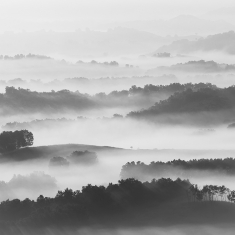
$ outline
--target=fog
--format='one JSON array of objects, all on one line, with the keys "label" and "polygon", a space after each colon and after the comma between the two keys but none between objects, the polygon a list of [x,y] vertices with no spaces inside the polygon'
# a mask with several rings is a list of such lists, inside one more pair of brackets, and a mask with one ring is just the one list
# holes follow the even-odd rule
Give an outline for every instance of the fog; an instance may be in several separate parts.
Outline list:
[{"label": "fog", "polygon": [[[214,0],[212,5],[211,1],[197,1],[197,3],[193,1],[179,0],[173,2],[169,1],[158,1],[148,0],[146,3],[141,0],[135,1],[131,0],[125,1],[118,1],[116,0],[111,3],[106,0],[93,1],[95,0],[76,2],[78,1],[70,0],[68,5],[64,0],[56,1],[52,0],[48,1],[36,1],[34,4],[27,0],[16,1],[12,0],[7,2],[2,3],[1,14],[2,22],[1,27],[3,31],[8,30],[14,31],[25,30],[29,31],[42,29],[62,31],[66,31],[69,29],[84,28],[88,27],[98,29],[104,29],[104,26],[110,26],[110,21],[113,23],[122,23],[126,21],[133,21],[140,20],[144,21],[148,20],[167,19],[183,14],[188,14],[195,15],[202,18],[208,18],[211,20],[215,20],[222,19],[226,21],[226,16],[231,14],[231,10],[234,5],[233,1],[227,0],[224,2]],[[45,3],[48,7],[45,9]]]},{"label": "fog", "polygon": [[[204,234],[211,235],[218,235],[222,233],[226,235],[230,235],[233,234],[233,226],[229,226],[225,224],[220,224],[222,225],[213,226],[209,225],[195,226],[184,225],[165,227],[159,227],[153,226],[149,227],[127,228],[114,228],[108,229],[96,227],[92,228],[87,228],[81,229],[77,231],[73,231],[72,229],[64,229],[60,230],[54,229],[48,229],[44,231],[41,231],[37,234],[42,234],[49,235],[47,234],[57,235],[55,234],[62,235],[78,235],[82,234],[86,235],[90,235],[95,233],[99,235],[103,234],[106,235],[110,234],[119,235],[131,235],[135,234],[139,235],[143,234],[150,235],[164,235],[168,234],[173,235],[186,235],[192,233],[196,235]],[[28,235],[28,231],[20,230],[23,232]]]},{"label": "fog", "polygon": [[[192,234],[234,234],[235,177],[222,161],[211,161],[205,169],[184,167],[174,161],[169,171],[157,170],[153,167],[151,172],[131,172],[125,176],[122,171],[128,162],[141,162],[145,164],[177,160],[222,159],[231,158],[228,162],[232,163],[235,152],[234,144],[235,132],[235,66],[234,62],[235,46],[235,3],[230,0],[219,1],[153,0],[112,0],[68,0],[34,0],[8,0],[0,3],[0,173],[0,234],[6,228],[4,235],[100,234],[130,235],[135,234],[181,235]],[[230,189],[222,192],[222,187],[201,191],[204,185],[224,185]],[[191,182],[175,180],[180,177]],[[142,181],[137,182],[129,176]],[[168,178],[157,181],[150,180]]]},{"label": "fog", "polygon": [[[87,119],[70,122],[64,122],[52,121],[44,124],[33,125],[27,128],[34,133],[35,138],[34,145],[37,146],[44,145],[76,143],[103,146],[108,146],[124,148],[130,148],[131,146],[136,149],[152,149],[156,148],[161,149],[214,149],[216,142],[220,143],[216,149],[233,149],[233,140],[235,132],[231,129],[227,129],[227,125],[217,125],[192,126],[159,124],[143,121],[139,121],[128,119],[124,120],[108,119],[101,120],[97,119]],[[213,114],[207,118],[212,119]],[[220,139],[226,140],[221,143]]]},{"label": "fog", "polygon": [[[1,164],[1,180],[10,181],[13,190],[17,191],[17,197],[22,198],[26,196],[35,200],[41,194],[51,196],[55,196],[56,192],[56,188],[62,190],[68,187],[76,190],[87,184],[107,185],[111,182],[116,183],[120,178],[121,167],[128,162],[135,161],[141,161],[147,164],[153,161],[167,161],[177,159],[183,159],[187,160],[205,158],[225,158],[234,156],[234,143],[235,131],[223,125],[212,128],[160,125],[141,121],[127,120],[82,120],[77,122],[49,122],[45,127],[42,123],[34,125],[29,130],[33,132],[35,140],[34,143],[35,148],[30,151],[22,148],[23,152],[14,155],[8,154],[4,161],[10,161]],[[52,157],[58,156],[66,158],[75,150],[86,150],[96,152],[98,157],[98,163],[90,165],[74,165],[72,162],[68,168],[49,168],[49,162]],[[193,173],[176,175],[172,174],[166,176],[174,179],[178,177],[188,177],[192,183],[196,183],[200,186],[207,184],[214,184],[225,185],[235,190],[234,180],[234,176],[227,176],[222,173],[205,171],[201,173]],[[19,181],[11,180],[12,176],[20,174],[26,177],[33,172],[44,172],[57,180],[53,190],[48,184],[49,189],[43,182],[41,186],[35,182],[37,188],[36,192],[29,184]],[[108,149],[101,146],[112,146],[120,149]],[[21,195],[18,188],[26,187]],[[37,150],[37,146],[48,146],[42,148]],[[156,175],[156,178],[160,178],[165,175]],[[76,145],[65,145],[71,143]],[[33,177],[30,181],[34,182]]]},{"label": "fog", "polygon": [[[233,228],[226,228],[226,226],[219,227],[213,227],[209,225],[199,226],[189,226],[185,225],[187,226],[172,226],[169,228],[159,227],[155,227],[147,228],[143,227],[136,229],[131,228],[125,229],[111,229],[107,230],[103,229],[98,229],[96,228],[92,230],[88,229],[84,229],[80,231],[77,233],[71,233],[71,235],[76,234],[80,234],[80,233],[88,235],[93,234],[94,232],[98,234],[109,234],[111,233],[117,235],[121,235],[125,234],[130,235],[135,234],[160,235],[172,234],[177,235],[186,235],[190,233],[192,233],[196,235],[199,234],[218,235],[222,233],[226,235],[228,235],[232,234],[233,230]],[[70,235],[69,231],[67,235]]]}]

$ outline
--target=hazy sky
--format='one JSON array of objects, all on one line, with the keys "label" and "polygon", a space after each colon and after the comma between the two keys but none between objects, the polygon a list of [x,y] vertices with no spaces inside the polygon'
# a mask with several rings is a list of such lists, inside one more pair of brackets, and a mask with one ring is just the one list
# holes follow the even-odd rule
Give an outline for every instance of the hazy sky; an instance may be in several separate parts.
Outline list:
[{"label": "hazy sky", "polygon": [[82,25],[89,26],[89,22],[109,21],[144,20],[175,17],[180,14],[187,14],[200,15],[212,10],[222,7],[228,7],[235,6],[234,0],[188,0],[0,0],[0,21],[1,30],[12,30],[33,29],[37,30],[43,28],[43,23],[50,21],[60,21],[60,23],[64,21],[79,21],[78,26]]}]

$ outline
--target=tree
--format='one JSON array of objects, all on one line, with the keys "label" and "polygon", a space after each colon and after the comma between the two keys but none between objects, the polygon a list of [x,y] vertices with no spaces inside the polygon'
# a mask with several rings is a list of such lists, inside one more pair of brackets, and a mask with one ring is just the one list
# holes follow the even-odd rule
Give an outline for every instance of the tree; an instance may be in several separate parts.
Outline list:
[{"label": "tree", "polygon": [[14,150],[19,149],[19,148],[33,145],[34,138],[32,133],[27,130],[22,130],[18,131],[18,130],[13,132],[11,131],[5,131],[0,134],[0,151],[3,152],[13,151]]},{"label": "tree", "polygon": [[229,189],[227,188],[223,185],[219,187],[219,195],[221,199],[222,202],[223,199],[225,194],[226,195],[228,192],[229,194]]},{"label": "tree", "polygon": [[235,191],[234,190],[230,192],[227,197],[229,201],[235,203]]}]

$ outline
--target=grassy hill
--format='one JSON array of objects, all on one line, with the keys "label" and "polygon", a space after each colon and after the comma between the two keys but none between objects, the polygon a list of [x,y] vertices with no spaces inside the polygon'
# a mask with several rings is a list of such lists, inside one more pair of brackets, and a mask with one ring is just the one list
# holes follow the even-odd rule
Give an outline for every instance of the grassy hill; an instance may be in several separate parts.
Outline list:
[{"label": "grassy hill", "polygon": [[4,162],[7,161],[20,161],[37,159],[44,158],[48,158],[48,159],[55,156],[67,156],[71,154],[72,152],[77,151],[85,151],[85,150],[97,152],[116,151],[121,151],[122,149],[112,147],[104,146],[85,145],[81,144],[63,144],[61,145],[51,145],[47,146],[29,147],[23,148],[10,152],[1,154],[0,159],[0,161]]}]

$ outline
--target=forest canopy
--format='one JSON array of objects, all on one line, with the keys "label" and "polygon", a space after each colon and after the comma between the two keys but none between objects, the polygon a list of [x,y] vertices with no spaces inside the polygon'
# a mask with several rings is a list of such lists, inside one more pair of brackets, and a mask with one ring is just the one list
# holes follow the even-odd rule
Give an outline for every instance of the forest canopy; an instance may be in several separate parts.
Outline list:
[{"label": "forest canopy", "polygon": [[231,87],[220,89],[203,88],[196,91],[189,89],[180,93],[177,92],[169,97],[168,99],[155,103],[155,105],[147,109],[139,111],[130,112],[127,116],[130,117],[137,117],[144,118],[150,116],[171,113],[181,113],[208,112],[213,111],[226,110],[235,108],[235,87],[231,85]]},{"label": "forest canopy", "polygon": [[[177,223],[179,217],[184,220],[179,221],[190,222],[190,219],[196,219],[203,222],[204,217],[199,217],[194,214],[194,210],[198,211],[203,212],[209,215],[211,208],[213,208],[213,215],[212,220],[220,217],[217,213],[221,212],[230,214],[230,221],[234,221],[235,208],[231,206],[228,202],[235,202],[235,191],[232,191],[224,186],[210,185],[204,185],[201,189],[196,185],[191,183],[187,180],[182,180],[179,178],[175,180],[168,178],[154,179],[149,182],[141,182],[133,178],[124,180],[120,180],[117,184],[109,183],[107,187],[88,184],[80,190],[74,191],[68,188],[63,191],[59,191],[54,198],[45,197],[41,195],[34,201],[27,198],[21,201],[17,199],[4,201],[0,204],[0,231],[4,231],[13,227],[24,228],[36,228],[72,226],[76,228],[84,226],[91,226],[95,224],[105,225],[117,223],[125,225],[127,217],[129,226],[133,221],[136,226],[136,220],[143,224],[153,222],[151,219],[154,214],[154,224],[160,223],[168,217],[168,222],[172,222]],[[224,202],[223,204],[216,202],[219,200]],[[205,207],[206,202],[211,202]],[[213,201],[218,204],[211,203]],[[224,218],[228,219],[228,215]],[[230,208],[228,212],[228,205]]]},{"label": "forest canopy", "polygon": [[122,179],[133,177],[139,179],[147,178],[151,178],[155,177],[159,175],[163,176],[171,174],[175,174],[177,177],[184,175],[184,172],[188,177],[194,171],[202,171],[211,172],[222,173],[230,175],[235,175],[235,158],[226,158],[224,159],[195,159],[187,161],[179,159],[165,162],[159,161],[148,164],[139,161],[137,162],[129,162],[124,165],[123,166],[120,174]]}]

